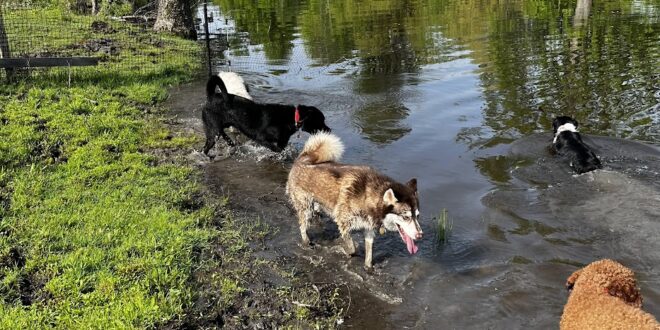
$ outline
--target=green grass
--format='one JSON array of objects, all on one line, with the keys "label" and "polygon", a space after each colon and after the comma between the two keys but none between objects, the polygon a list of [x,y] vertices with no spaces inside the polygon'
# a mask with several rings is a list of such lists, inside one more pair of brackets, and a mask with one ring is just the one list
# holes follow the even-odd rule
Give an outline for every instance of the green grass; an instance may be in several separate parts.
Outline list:
[{"label": "green grass", "polygon": [[448,216],[448,210],[443,208],[436,220],[437,227],[436,230],[436,241],[438,245],[442,245],[448,241],[449,235],[453,227],[453,222]]},{"label": "green grass", "polygon": [[[123,28],[115,22],[110,22],[117,31],[107,36],[91,31],[91,21],[101,19],[62,13],[56,6],[4,16],[6,22],[27,17],[40,17],[51,25],[43,31],[30,27],[23,31],[9,30],[10,39],[25,33],[44,34],[48,48],[62,54],[77,55],[71,45],[108,37],[120,51],[104,59],[98,67],[73,68],[71,77],[67,68],[53,69],[25,80],[19,70],[13,83],[0,83],[0,329],[42,328],[115,329],[172,327],[198,324],[212,326],[221,318],[231,328],[240,326],[247,320],[275,322],[285,328],[333,328],[347,311],[345,299],[334,284],[318,286],[311,283],[293,266],[254,257],[253,248],[263,248],[265,238],[276,230],[259,219],[235,219],[226,207],[227,199],[207,192],[200,182],[200,173],[182,159],[200,138],[172,131],[164,122],[165,112],[159,104],[167,98],[167,87],[193,79],[200,68],[198,49],[195,43],[168,36],[156,37],[149,31]],[[281,285],[269,285],[271,276],[283,280]],[[175,155],[164,160],[159,150]]]},{"label": "green grass", "polygon": [[[166,34],[160,34],[142,26],[123,23],[101,16],[90,16],[76,15],[61,9],[60,5],[52,5],[39,8],[8,9],[4,11],[4,23],[12,57],[94,56],[100,59],[100,66],[75,70],[77,81],[87,81],[113,87],[124,86],[123,91],[143,90],[151,88],[150,92],[160,87],[152,81],[165,79],[165,82],[175,82],[185,75],[190,75],[201,63],[201,49],[194,43]],[[48,79],[60,84],[70,71],[66,68],[54,68],[49,71]],[[159,93],[138,95],[150,97],[149,104],[165,94],[161,87]],[[107,27],[95,30],[91,27],[94,22],[105,22]],[[134,80],[135,75],[141,75],[140,79]],[[132,79],[135,86],[128,84]]]},{"label": "green grass", "polygon": [[[194,50],[197,46],[192,42],[166,37],[166,42],[158,47],[148,45],[139,53],[130,50],[130,42],[137,50],[146,37],[118,32],[113,37],[121,43],[123,50],[112,63],[107,62],[98,67],[75,69],[72,86],[67,87],[67,70],[53,71],[26,81],[0,85],[0,329],[40,328],[144,328],[162,324],[182,313],[192,300],[191,276],[199,254],[218,233],[209,225],[215,213],[214,205],[195,201],[201,188],[197,172],[177,161],[162,162],[155,154],[157,149],[190,148],[197,138],[171,132],[161,121],[159,103],[165,99],[167,86],[190,80],[198,70],[198,61],[180,56],[180,49]],[[88,28],[90,18],[61,13],[51,9],[39,13],[46,17],[66,19]],[[53,37],[49,47],[63,47],[72,41],[59,42],[58,35],[70,32],[63,28],[49,30]],[[130,65],[116,65],[129,59],[138,58],[136,63],[149,63],[149,67],[136,70]],[[88,29],[77,32],[81,39],[99,37]],[[230,281],[225,283],[229,294],[239,292]],[[159,60],[154,63],[150,51],[157,51]]]}]

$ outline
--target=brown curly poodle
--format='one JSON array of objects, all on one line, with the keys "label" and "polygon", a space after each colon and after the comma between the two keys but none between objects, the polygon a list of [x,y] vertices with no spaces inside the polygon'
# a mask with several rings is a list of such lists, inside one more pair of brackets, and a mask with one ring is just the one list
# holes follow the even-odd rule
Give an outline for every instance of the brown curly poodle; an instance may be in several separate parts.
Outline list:
[{"label": "brown curly poodle", "polygon": [[660,329],[660,323],[650,314],[645,312],[641,309],[642,299],[633,271],[613,260],[605,259],[596,261],[581,269],[574,272],[567,280],[566,286],[571,292],[564,309],[560,324],[560,329]]}]

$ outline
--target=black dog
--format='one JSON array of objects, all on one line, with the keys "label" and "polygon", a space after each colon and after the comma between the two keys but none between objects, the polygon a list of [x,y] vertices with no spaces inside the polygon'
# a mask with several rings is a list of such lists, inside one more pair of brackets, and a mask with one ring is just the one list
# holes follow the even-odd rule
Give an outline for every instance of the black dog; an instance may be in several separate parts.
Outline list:
[{"label": "black dog", "polygon": [[555,153],[567,157],[570,162],[570,166],[579,174],[602,168],[602,164],[594,152],[582,140],[581,135],[577,132],[578,122],[572,118],[567,116],[561,116],[553,119],[553,127],[554,137],[551,149]]},{"label": "black dog", "polygon": [[[245,98],[228,93],[225,84],[219,76],[212,76],[207,83],[207,101],[202,113],[206,136],[206,142],[203,150],[206,155],[215,144],[216,139],[219,134],[230,146],[236,145],[223,130],[232,126],[251,139],[275,152],[281,152],[286,146],[291,136],[299,129],[312,134],[321,131],[330,132],[330,128],[326,126],[324,114],[315,107],[301,105],[297,106],[276,104],[263,104],[254,102]],[[221,95],[216,94],[216,85],[221,89]]]}]

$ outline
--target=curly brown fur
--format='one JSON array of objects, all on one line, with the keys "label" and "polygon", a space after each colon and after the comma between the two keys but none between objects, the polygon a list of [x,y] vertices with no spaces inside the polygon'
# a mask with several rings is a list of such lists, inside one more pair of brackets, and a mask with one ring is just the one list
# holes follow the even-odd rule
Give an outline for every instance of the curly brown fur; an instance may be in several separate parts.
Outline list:
[{"label": "curly brown fur", "polygon": [[660,325],[652,315],[641,310],[642,298],[633,271],[613,260],[605,259],[594,262],[575,272],[567,278],[566,286],[571,292],[564,309],[560,324],[560,329],[660,329]]}]

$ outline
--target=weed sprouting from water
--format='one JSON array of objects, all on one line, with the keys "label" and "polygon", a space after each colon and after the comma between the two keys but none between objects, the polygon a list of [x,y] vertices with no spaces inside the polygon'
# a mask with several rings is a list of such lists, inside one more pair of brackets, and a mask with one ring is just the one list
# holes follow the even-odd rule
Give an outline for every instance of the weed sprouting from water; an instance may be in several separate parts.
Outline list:
[{"label": "weed sprouting from water", "polygon": [[439,215],[438,214],[436,225],[437,225],[436,238],[436,242],[438,246],[442,245],[448,242],[448,237],[453,227],[453,221],[448,217],[448,213],[447,209],[443,208]]}]

